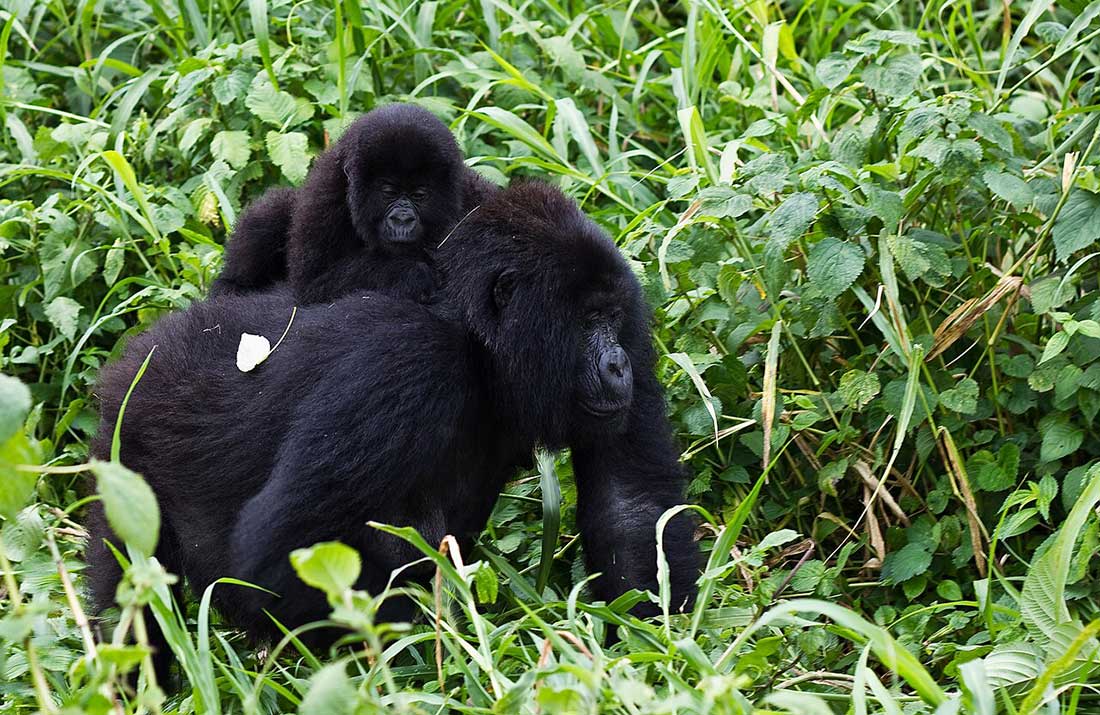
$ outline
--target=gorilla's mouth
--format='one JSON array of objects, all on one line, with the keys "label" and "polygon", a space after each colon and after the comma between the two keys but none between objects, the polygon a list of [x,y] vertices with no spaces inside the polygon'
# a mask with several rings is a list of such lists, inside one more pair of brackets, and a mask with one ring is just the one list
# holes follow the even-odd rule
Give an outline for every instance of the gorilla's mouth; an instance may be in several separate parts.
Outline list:
[{"label": "gorilla's mouth", "polygon": [[403,244],[419,242],[422,232],[422,228],[418,225],[410,227],[406,226],[394,225],[390,223],[386,236],[391,243]]},{"label": "gorilla's mouth", "polygon": [[580,400],[580,408],[587,414],[600,419],[611,419],[616,417],[625,411],[628,406],[628,403],[621,403],[593,402]]}]

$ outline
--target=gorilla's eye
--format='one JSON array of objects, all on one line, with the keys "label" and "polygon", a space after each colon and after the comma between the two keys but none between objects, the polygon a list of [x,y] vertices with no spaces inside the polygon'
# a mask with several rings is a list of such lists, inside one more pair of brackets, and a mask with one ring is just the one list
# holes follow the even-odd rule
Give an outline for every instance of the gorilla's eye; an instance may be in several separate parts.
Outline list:
[{"label": "gorilla's eye", "polygon": [[511,270],[505,270],[497,278],[493,287],[493,299],[494,305],[498,313],[502,311],[507,306],[511,299],[516,286],[516,272]]},{"label": "gorilla's eye", "polygon": [[414,189],[411,195],[413,199],[419,202],[426,200],[428,196],[428,190],[424,187],[418,187]]}]

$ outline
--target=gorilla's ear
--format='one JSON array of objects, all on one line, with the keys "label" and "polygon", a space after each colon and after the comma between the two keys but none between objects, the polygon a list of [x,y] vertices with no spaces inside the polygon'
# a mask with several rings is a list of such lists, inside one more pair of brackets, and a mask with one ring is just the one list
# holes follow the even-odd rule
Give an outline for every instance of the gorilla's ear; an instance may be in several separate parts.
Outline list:
[{"label": "gorilla's ear", "polygon": [[516,286],[516,271],[509,269],[500,273],[497,277],[493,287],[493,295],[494,305],[498,313],[502,311],[507,306],[511,299]]}]

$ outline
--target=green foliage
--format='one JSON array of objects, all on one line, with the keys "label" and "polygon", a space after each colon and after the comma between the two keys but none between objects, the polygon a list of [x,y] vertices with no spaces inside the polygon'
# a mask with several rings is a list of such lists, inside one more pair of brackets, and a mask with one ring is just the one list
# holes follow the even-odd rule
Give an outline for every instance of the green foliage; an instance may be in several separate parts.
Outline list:
[{"label": "green foliage", "polygon": [[[4,572],[0,643],[4,705],[25,712],[536,712],[1018,713],[1095,711],[1100,597],[1097,416],[1100,411],[1100,288],[1096,276],[1100,219],[1099,3],[770,3],[332,2],[8,2],[0,19],[0,565]],[[406,589],[426,617],[417,625],[375,623],[380,600],[354,589],[360,556],[336,543],[296,552],[298,574],[326,593],[350,645],[316,653],[293,636],[257,652],[216,621],[207,591],[196,603],[173,604],[171,576],[154,560],[158,507],[143,480],[117,462],[89,461],[95,373],[132,334],[203,295],[219,269],[224,238],[245,205],[270,186],[301,183],[311,162],[357,114],[391,100],[419,101],[450,124],[473,167],[497,182],[532,176],[556,182],[613,236],[637,273],[654,310],[658,371],[691,480],[689,499],[701,505],[702,595],[691,614],[655,624],[626,615],[637,593],[612,604],[591,603],[575,524],[576,489],[565,457],[509,484],[473,554],[425,542],[408,529],[384,528],[416,545],[439,570],[439,590]],[[78,613],[84,506],[101,498],[112,526],[128,545],[119,619],[99,644]],[[185,684],[165,699],[143,644],[152,618],[166,634]]]}]

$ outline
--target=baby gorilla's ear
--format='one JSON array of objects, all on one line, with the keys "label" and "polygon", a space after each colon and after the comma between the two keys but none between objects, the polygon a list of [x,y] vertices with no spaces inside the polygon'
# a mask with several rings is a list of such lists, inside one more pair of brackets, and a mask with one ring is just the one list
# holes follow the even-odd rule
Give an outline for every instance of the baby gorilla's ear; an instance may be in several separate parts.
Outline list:
[{"label": "baby gorilla's ear", "polygon": [[493,287],[493,296],[494,304],[498,314],[509,304],[515,289],[517,280],[516,270],[508,269],[501,272],[497,277]]}]

